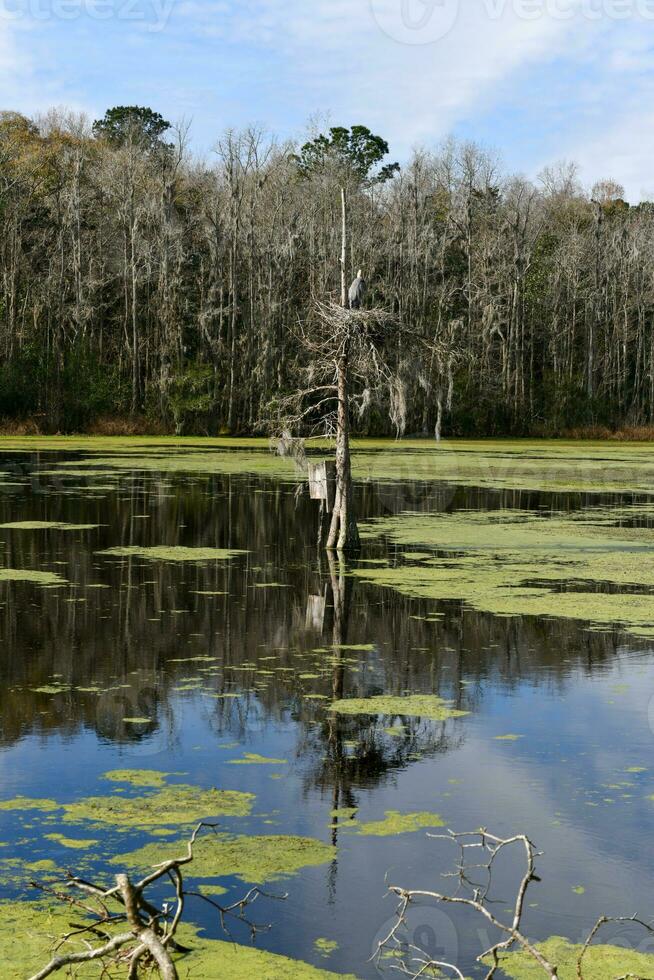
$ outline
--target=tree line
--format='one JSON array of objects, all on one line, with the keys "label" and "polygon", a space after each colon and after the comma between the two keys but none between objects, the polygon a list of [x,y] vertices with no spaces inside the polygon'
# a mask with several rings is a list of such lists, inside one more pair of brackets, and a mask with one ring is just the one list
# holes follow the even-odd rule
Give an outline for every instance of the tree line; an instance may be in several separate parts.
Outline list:
[{"label": "tree line", "polygon": [[[300,333],[316,318],[316,303],[338,299],[341,289],[341,174],[328,164],[330,151],[345,144],[354,169],[348,204],[347,275],[363,268],[369,306],[386,310],[398,326],[393,377],[405,380],[362,401],[353,426],[361,434],[391,434],[398,416],[408,432],[472,435],[554,433],[577,427],[654,425],[654,204],[628,205],[621,186],[607,179],[585,193],[573,165],[559,164],[532,181],[505,172],[492,154],[476,145],[449,140],[435,151],[416,150],[403,167],[386,163],[375,180],[356,180],[372,145],[378,160],[387,155],[388,145],[361,126],[314,134],[304,149],[319,156],[308,172],[302,148],[253,128],[223,134],[208,161],[192,155],[185,126],[174,127],[150,108],[116,107],[95,123],[61,110],[33,120],[15,112],[0,112],[0,417],[5,423],[29,420],[43,431],[84,431],[102,419],[131,419],[152,430],[186,433],[257,433],[275,418],[276,406],[306,384],[307,364]],[[431,355],[417,359],[403,349],[403,327],[426,340]]]}]

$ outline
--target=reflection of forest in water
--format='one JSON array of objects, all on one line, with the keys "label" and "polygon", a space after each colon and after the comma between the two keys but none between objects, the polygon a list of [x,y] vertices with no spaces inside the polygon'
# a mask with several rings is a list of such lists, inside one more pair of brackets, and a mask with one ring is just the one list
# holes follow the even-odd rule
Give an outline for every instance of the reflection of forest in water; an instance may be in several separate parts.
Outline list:
[{"label": "reflection of forest in water", "polygon": [[[388,813],[437,815],[457,830],[484,824],[497,831],[528,831],[547,854],[533,934],[581,935],[580,908],[591,924],[600,913],[649,909],[653,871],[648,856],[651,733],[646,709],[654,668],[640,652],[652,644],[629,635],[588,630],[582,621],[500,617],[467,608],[459,601],[415,599],[348,574],[351,566],[330,560],[318,546],[318,507],[291,482],[250,475],[90,470],[82,457],[54,452],[37,459],[17,454],[0,489],[0,522],[44,521],[99,525],[84,531],[0,529],[0,567],[55,572],[65,583],[55,588],[16,582],[0,582],[0,754],[8,779],[6,794],[63,800],[113,792],[102,776],[113,768],[153,768],[190,784],[252,792],[257,802],[251,815],[225,828],[249,834],[299,834],[339,845],[331,864],[303,871],[289,886],[289,900],[263,941],[273,950],[314,962],[316,936],[332,938],[342,946],[325,965],[366,978],[379,975],[368,957],[393,908],[384,898],[389,867],[397,870],[397,883],[434,888],[436,871],[448,868],[451,855],[419,832],[375,836],[360,829],[383,821]],[[414,511],[443,512],[467,509],[575,510],[612,499],[405,482],[358,485],[359,513],[365,519]],[[436,694],[471,714],[442,722],[422,718],[339,714],[328,710],[333,699],[407,694]],[[99,554],[106,548],[161,545],[245,550],[228,560],[183,563]],[[375,568],[378,561],[406,565],[412,550],[379,538],[365,540],[359,567]],[[468,977],[478,950],[477,934],[463,924],[458,935]],[[9,841],[27,839],[20,812],[6,815]],[[56,843],[45,836],[37,855],[62,860]],[[289,764],[245,766],[246,752]],[[107,856],[130,848],[109,836]],[[73,464],[64,477],[63,458]],[[585,885],[585,899],[572,889]]]},{"label": "reflection of forest in water", "polygon": [[[309,763],[308,783],[333,790],[335,806],[350,806],[351,787],[376,781],[417,755],[447,751],[451,738],[465,739],[465,724],[455,726],[405,718],[401,734],[388,735],[383,718],[333,716],[324,708],[333,697],[433,692],[474,713],[488,682],[508,688],[527,681],[557,689],[576,668],[590,672],[614,660],[622,639],[615,634],[589,632],[569,621],[502,619],[465,609],[457,602],[434,604],[354,581],[343,567],[329,562],[316,547],[317,515],[315,505],[290,485],[246,476],[120,475],[113,490],[91,491],[113,480],[99,471],[95,479],[31,475],[30,463],[23,457],[11,464],[28,483],[5,490],[0,498],[0,520],[43,520],[102,525],[91,532],[1,531],[4,566],[57,572],[70,584],[54,589],[4,582],[0,596],[0,637],[4,653],[0,665],[0,738],[4,746],[32,732],[72,734],[84,727],[113,742],[138,743],[157,737],[172,746],[176,737],[176,704],[180,698],[196,698],[206,726],[217,735],[237,735],[282,718],[298,723],[297,753]],[[361,488],[360,512],[368,517],[408,508],[428,510],[464,507],[536,507],[544,505],[538,494],[514,491],[497,492],[389,484]],[[100,556],[96,552],[116,545],[163,545],[248,549],[248,553],[223,563],[180,564]],[[190,675],[202,677],[202,689],[181,691]],[[552,506],[582,506],[581,497],[560,497]],[[56,695],[36,689],[49,687],[54,681],[67,689]],[[338,645],[373,645],[373,650],[340,649]],[[211,666],[188,659],[203,656],[217,658]],[[382,555],[379,544],[370,544],[365,555]],[[150,719],[138,725],[124,723],[127,717]],[[239,698],[207,697],[239,692]],[[443,619],[424,621],[438,611]]]}]

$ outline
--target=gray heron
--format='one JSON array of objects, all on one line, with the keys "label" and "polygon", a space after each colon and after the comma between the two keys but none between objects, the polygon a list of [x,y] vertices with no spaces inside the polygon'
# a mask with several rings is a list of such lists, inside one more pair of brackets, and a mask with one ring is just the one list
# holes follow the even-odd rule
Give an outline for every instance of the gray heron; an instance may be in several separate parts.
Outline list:
[{"label": "gray heron", "polygon": [[349,290],[349,305],[350,309],[360,309],[363,303],[366,289],[366,284],[364,279],[362,270],[359,270],[356,277],[352,283]]}]

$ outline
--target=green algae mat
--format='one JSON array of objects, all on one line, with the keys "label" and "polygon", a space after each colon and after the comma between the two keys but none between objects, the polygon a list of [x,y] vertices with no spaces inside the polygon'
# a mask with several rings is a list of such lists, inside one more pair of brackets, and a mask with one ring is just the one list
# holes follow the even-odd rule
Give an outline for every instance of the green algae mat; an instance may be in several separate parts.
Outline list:
[{"label": "green algae mat", "polygon": [[99,552],[100,555],[120,557],[139,557],[152,561],[185,562],[196,563],[216,561],[225,561],[245,552],[239,550],[234,550],[214,548],[205,548],[166,546],[143,547],[137,546],[118,546]]},{"label": "green algae mat", "polygon": [[[152,792],[137,796],[122,795],[118,793],[112,795],[83,798],[77,801],[60,804],[53,800],[32,799],[20,797],[0,802],[0,811],[29,810],[50,812],[62,811],[62,822],[76,824],[85,821],[132,828],[171,825],[187,825],[221,816],[242,817],[248,815],[255,797],[252,793],[230,790],[206,789],[184,784],[163,785],[153,776],[148,782],[148,776],[144,775],[141,782],[135,782],[139,778],[130,773],[124,781],[136,785],[153,788]],[[108,774],[107,778],[117,780],[124,774],[119,771]]]},{"label": "green algae mat", "polygon": [[[437,444],[429,440],[353,440],[353,473],[356,480],[368,482],[434,481],[493,489],[510,488],[556,492],[636,492],[654,496],[654,449],[648,444],[521,440],[447,441]],[[206,438],[142,438],[46,437],[6,438],[0,439],[0,449],[17,454],[41,451],[73,451],[86,454],[81,468],[80,460],[63,462],[56,474],[90,474],[97,467],[98,477],[133,470],[197,474],[221,473],[226,474],[251,473],[283,480],[294,480],[302,471],[294,460],[272,453],[268,439]],[[334,450],[326,441],[308,441],[307,451],[322,458]]]},{"label": "green algae mat", "polygon": [[68,524],[63,522],[51,521],[17,521],[0,524],[0,530],[22,530],[26,531],[49,530],[74,531],[95,530],[99,525],[93,524]]},{"label": "green algae mat", "polygon": [[67,584],[65,579],[56,573],[44,571],[22,569],[0,568],[0,582],[21,582],[44,586],[61,586]]},{"label": "green algae mat", "polygon": [[[110,770],[101,778],[118,786],[114,795],[82,798],[71,803],[59,803],[54,800],[21,797],[0,801],[0,811],[28,815],[34,828],[43,830],[43,840],[52,841],[65,848],[87,850],[99,842],[88,837],[89,832],[100,834],[110,828],[120,832],[132,831],[157,838],[132,852],[111,857],[110,864],[144,871],[165,860],[185,854],[191,827],[201,821],[212,822],[221,817],[242,818],[250,815],[256,795],[244,791],[209,789],[178,783],[169,783],[170,774],[153,770]],[[324,864],[334,859],[337,848],[313,838],[288,835],[228,834],[207,828],[195,844],[193,864],[189,866],[189,876],[200,878],[236,877],[255,884],[294,874],[301,869]],[[0,871],[5,879],[21,883],[37,872],[57,872],[53,861],[30,862],[9,856],[0,850]],[[87,836],[71,837],[58,831],[44,832],[55,823],[70,825]],[[160,840],[161,836],[175,836],[181,827],[189,831],[177,840]],[[123,792],[123,786],[147,791],[136,796]]]},{"label": "green algae mat", "polygon": [[421,717],[436,721],[445,721],[452,718],[458,718],[467,715],[467,711],[454,708],[451,703],[435,695],[409,695],[405,696],[379,696],[367,698],[342,699],[331,703],[330,710],[338,714],[351,715],[385,715],[394,716]]},{"label": "green algae mat", "polygon": [[[176,936],[191,952],[174,956],[180,977],[202,980],[253,980],[326,980],[356,980],[352,975],[336,974],[284,956],[227,941],[206,939],[192,926],[183,925]],[[46,902],[0,902],[0,942],[2,949],[2,980],[26,980],[49,962],[55,940],[71,931],[71,912],[64,907]],[[124,980],[124,969],[106,968],[96,961],[76,966],[74,976],[86,979]],[[59,952],[80,952],[88,950],[89,937],[87,933],[83,938],[72,938],[59,948]],[[92,922],[76,909],[75,922]],[[119,931],[114,925],[109,932]],[[62,971],[55,976],[66,975]]]},{"label": "green algae mat", "polygon": [[[582,971],[584,980],[615,980],[626,977],[646,979],[654,977],[654,955],[641,953],[628,948],[599,944],[590,946],[582,961]],[[582,946],[572,944],[562,937],[553,937],[538,946],[539,951],[558,969],[559,980],[578,980],[577,965]],[[526,952],[513,952],[507,955],[500,955],[502,973],[512,980],[541,980],[545,975],[541,967]]]},{"label": "green algae mat", "polygon": [[[359,566],[352,573],[363,580],[413,596],[434,600],[459,599],[475,609],[501,616],[532,616],[584,620],[600,628],[616,625],[637,636],[654,637],[654,528],[645,524],[652,517],[650,504],[618,508],[589,507],[577,512],[545,514],[515,510],[489,511],[462,511],[449,514],[403,514],[370,522],[361,529],[366,540],[385,539],[405,549],[405,559],[371,567]],[[430,549],[417,556],[415,546]]]},{"label": "green algae mat", "polygon": [[[213,834],[201,838],[195,845],[193,862],[188,873],[193,877],[207,878],[235,876],[249,883],[260,884],[293,874],[303,868],[322,865],[334,859],[337,849],[316,839],[284,835],[239,835]],[[185,852],[185,841],[148,844],[136,851],[113,859],[112,864],[143,870]]]}]

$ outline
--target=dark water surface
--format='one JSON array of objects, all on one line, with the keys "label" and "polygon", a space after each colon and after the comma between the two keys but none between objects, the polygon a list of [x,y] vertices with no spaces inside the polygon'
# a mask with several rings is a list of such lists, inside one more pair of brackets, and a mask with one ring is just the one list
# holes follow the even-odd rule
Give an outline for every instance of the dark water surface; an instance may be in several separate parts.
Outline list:
[{"label": "dark water surface", "polygon": [[[112,791],[101,775],[111,769],[153,769],[184,774],[184,783],[256,793],[251,817],[222,821],[238,833],[307,835],[338,846],[336,860],[285,879],[286,903],[262,903],[257,914],[273,928],[258,938],[262,948],[366,979],[380,974],[370,957],[394,915],[386,884],[439,889],[455,854],[422,831],[381,837],[358,835],[345,819],[333,826],[332,809],[358,807],[359,822],[382,820],[386,811],[439,813],[448,827],[467,831],[483,825],[502,835],[526,831],[545,853],[523,925],[535,939],[561,934],[579,942],[600,914],[653,914],[654,856],[651,846],[654,782],[653,643],[569,620],[500,618],[466,609],[461,603],[412,599],[341,574],[317,547],[317,507],[291,483],[267,475],[132,471],[62,476],[55,471],[85,454],[7,453],[0,453],[7,484],[0,488],[0,521],[53,521],[101,526],[87,531],[0,529],[0,567],[54,572],[67,581],[60,589],[21,582],[0,582],[0,800],[22,796],[69,801]],[[411,509],[501,508],[508,491],[384,484],[360,487],[359,511],[368,518]],[[470,714],[441,723],[409,718],[391,735],[388,718],[335,716],[326,709],[333,698],[407,693],[439,694]],[[473,974],[475,957],[493,938],[476,919],[415,908],[410,921],[416,942]],[[77,853],[41,836],[32,813],[0,812],[1,853],[75,868]],[[98,555],[119,545],[231,548],[247,552],[228,561],[191,564]],[[145,834],[93,828],[85,835],[102,841],[97,853],[84,854],[86,874],[113,876],[105,855],[130,851],[146,841]],[[497,885],[498,910],[512,904],[513,880],[507,871]],[[281,765],[231,765],[247,752],[288,761]],[[190,904],[189,915],[221,937],[204,906]],[[547,494],[521,493],[521,508],[547,507]],[[387,546],[377,541],[365,544],[362,559],[387,557]],[[19,896],[18,885],[0,881],[0,899]],[[326,957],[313,945],[322,937],[339,947]],[[230,898],[244,893],[242,881],[225,879]],[[603,938],[618,942],[627,934],[617,926]],[[559,495],[557,505],[579,506],[578,498]]]}]

